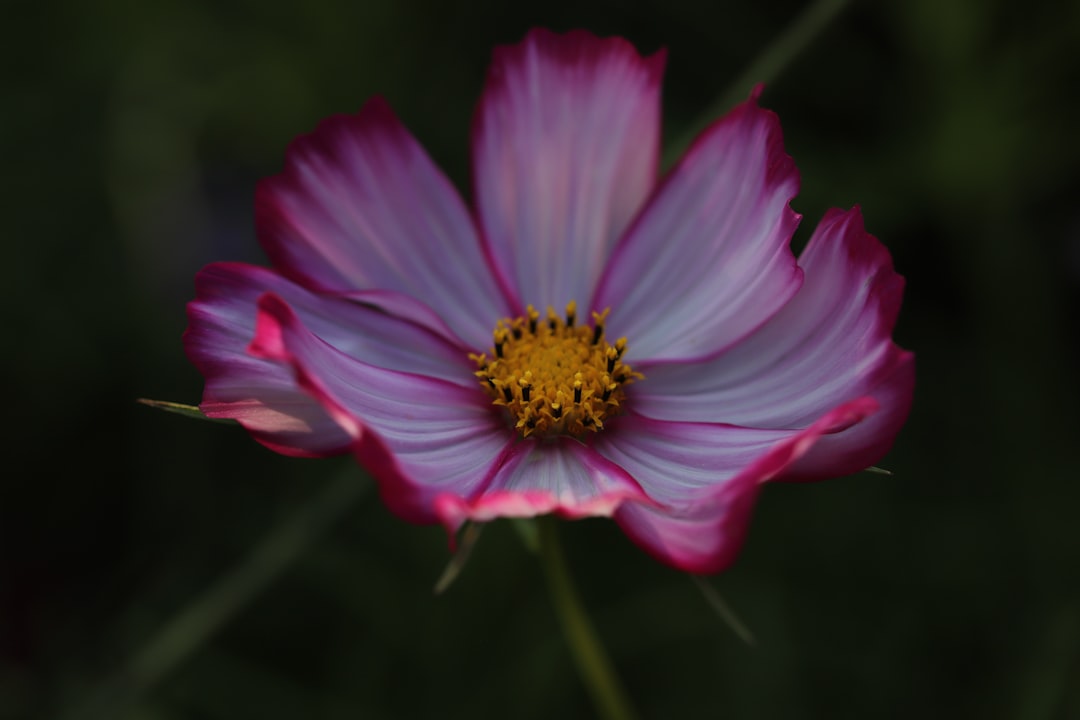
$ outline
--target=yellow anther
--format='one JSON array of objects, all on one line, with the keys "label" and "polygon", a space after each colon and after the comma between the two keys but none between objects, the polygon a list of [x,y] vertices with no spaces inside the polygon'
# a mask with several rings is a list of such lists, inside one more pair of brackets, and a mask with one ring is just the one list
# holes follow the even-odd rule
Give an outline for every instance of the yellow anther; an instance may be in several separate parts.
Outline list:
[{"label": "yellow anther", "polygon": [[476,374],[494,404],[505,408],[510,423],[524,437],[538,436],[545,437],[563,434],[580,437],[603,428],[607,418],[619,413],[625,399],[624,386],[644,377],[621,362],[627,344],[624,337],[611,346],[603,337],[609,310],[591,313],[592,325],[578,325],[577,306],[573,301],[567,304],[565,316],[560,318],[549,305],[544,322],[540,322],[540,313],[530,304],[522,317],[499,320],[493,333],[493,346],[490,352],[469,354],[478,367]]}]

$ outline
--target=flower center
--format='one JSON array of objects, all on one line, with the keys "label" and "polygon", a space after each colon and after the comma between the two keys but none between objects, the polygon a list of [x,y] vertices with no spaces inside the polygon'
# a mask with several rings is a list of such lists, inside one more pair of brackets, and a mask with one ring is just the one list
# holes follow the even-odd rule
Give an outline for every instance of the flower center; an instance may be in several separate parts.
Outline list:
[{"label": "flower center", "polygon": [[609,345],[604,333],[604,323],[610,310],[592,314],[593,325],[577,325],[576,320],[576,302],[567,305],[565,318],[559,317],[550,306],[545,320],[530,304],[524,317],[500,320],[493,333],[494,344],[489,354],[471,354],[479,369],[475,374],[495,404],[505,408],[511,421],[523,437],[566,434],[581,437],[586,431],[600,431],[606,418],[616,415],[625,399],[624,386],[644,377],[620,361],[628,345],[624,337]]}]

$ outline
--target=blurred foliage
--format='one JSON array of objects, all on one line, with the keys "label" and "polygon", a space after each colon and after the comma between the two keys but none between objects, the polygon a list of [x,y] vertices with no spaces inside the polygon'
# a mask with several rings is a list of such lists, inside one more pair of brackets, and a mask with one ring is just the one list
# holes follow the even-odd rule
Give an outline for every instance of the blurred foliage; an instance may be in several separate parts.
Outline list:
[{"label": "blurred foliage", "polygon": [[[532,24],[626,35],[644,51],[669,48],[664,113],[670,139],[692,125],[803,7],[801,1],[668,3],[651,0],[535,3],[184,1],[146,3],[58,1],[9,9],[0,131],[9,271],[2,305],[10,434],[0,513],[0,718],[87,717],[96,702],[106,718],[217,718],[590,717],[590,709],[557,629],[536,560],[504,522],[486,529],[467,568],[445,595],[431,590],[450,556],[441,529],[411,527],[390,516],[372,492],[357,492],[334,514],[324,507],[342,472],[368,482],[348,461],[287,460],[261,448],[237,428],[194,422],[135,404],[137,396],[196,403],[202,380],[184,359],[180,340],[195,270],[221,258],[262,262],[251,227],[253,183],[280,168],[288,141],[331,113],[355,111],[370,94],[382,93],[460,187],[468,187],[468,127],[492,45],[517,41]],[[860,475],[819,484],[772,486],[763,494],[745,550],[734,568],[713,581],[759,640],[748,649],[718,620],[691,581],[636,551],[608,521],[563,524],[563,539],[589,607],[644,717],[817,718],[1080,718],[1080,485],[1076,465],[1080,283],[1080,4],[994,0],[870,0],[849,6],[767,89],[762,102],[778,111],[805,187],[793,205],[806,216],[798,244],[828,206],[862,204],[869,229],[885,241],[909,284],[897,340],[919,354],[919,380],[914,415],[884,465],[894,476]],[[223,627],[151,682],[142,677],[148,642],[261,552],[263,578],[223,616]],[[295,519],[322,501],[321,519],[309,528]]]}]

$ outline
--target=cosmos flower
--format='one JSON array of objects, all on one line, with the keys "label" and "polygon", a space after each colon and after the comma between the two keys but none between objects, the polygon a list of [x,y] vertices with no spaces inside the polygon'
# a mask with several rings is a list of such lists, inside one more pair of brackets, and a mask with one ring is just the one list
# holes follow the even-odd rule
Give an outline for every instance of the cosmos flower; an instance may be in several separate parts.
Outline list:
[{"label": "cosmos flower", "polygon": [[765,481],[818,479],[857,472],[882,458],[908,414],[913,388],[913,357],[890,339],[904,288],[885,248],[865,230],[859,209],[828,211],[797,260],[788,246],[800,217],[788,206],[800,185],[796,169],[783,147],[779,121],[752,96],[704,131],[678,163],[658,181],[662,52],[644,58],[623,39],[534,30],[519,45],[497,48],[472,129],[473,204],[470,208],[381,98],[371,99],[357,114],[330,117],[288,149],[284,172],[259,184],[256,199],[256,233],[273,267],[217,262],[200,271],[185,340],[188,356],[207,379],[201,409],[209,417],[237,419],[261,444],[286,455],[318,457],[349,452],[376,478],[384,504],[406,521],[443,524],[452,535],[464,522],[555,513],[564,517],[611,516],[640,547],[674,567],[701,573],[724,569],[738,552],[758,490]]}]

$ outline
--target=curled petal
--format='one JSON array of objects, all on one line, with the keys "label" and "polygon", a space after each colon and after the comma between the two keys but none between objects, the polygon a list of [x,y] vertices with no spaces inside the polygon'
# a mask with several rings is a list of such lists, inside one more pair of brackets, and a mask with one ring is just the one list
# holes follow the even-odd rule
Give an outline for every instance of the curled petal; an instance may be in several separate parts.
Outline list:
[{"label": "curled petal", "polygon": [[757,106],[755,94],[705,131],[665,179],[639,217],[616,248],[591,305],[599,311],[610,306],[609,334],[628,337],[632,360],[701,360],[724,351],[762,325],[796,293],[803,278],[788,245],[800,217],[789,208],[789,200],[797,193],[799,181],[794,163],[784,150],[779,122],[774,114]]},{"label": "curled petal", "polygon": [[826,434],[851,426],[871,415],[878,405],[872,398],[861,398],[829,411],[802,431],[767,430],[702,423],[670,423],[632,415],[623,417],[615,433],[598,438],[595,450],[628,472],[655,503],[651,506],[629,502],[620,505],[614,518],[635,542],[663,562],[693,573],[717,573],[732,562],[741,547],[760,484],[778,477],[808,452]]},{"label": "curled petal", "polygon": [[896,436],[909,414],[913,398],[914,376],[914,357],[911,353],[899,351],[893,355],[893,365],[882,369],[883,380],[867,391],[877,401],[881,409],[872,416],[851,426],[825,436],[783,473],[780,479],[796,481],[818,480],[850,474],[867,468],[880,460],[890,449]]},{"label": "curled petal", "polygon": [[480,245],[475,226],[460,196],[380,97],[369,101],[356,116],[337,115],[322,122],[314,133],[297,139],[289,149],[284,173],[261,182],[256,193],[256,224],[261,243],[277,269],[299,283],[320,292],[391,291],[415,298],[434,310],[469,347],[483,347],[490,339],[491,319],[506,315],[509,307]]},{"label": "curled petal", "polygon": [[313,293],[270,269],[238,263],[213,263],[196,275],[196,299],[188,306],[193,319],[185,342],[194,344],[200,334],[215,331],[224,338],[228,331],[229,343],[219,347],[223,352],[242,353],[254,335],[258,298],[268,292],[278,296],[291,307],[311,333],[345,354],[379,367],[438,378],[471,387],[475,385],[473,364],[459,347],[427,329],[429,318],[419,315],[415,322],[404,321],[380,311],[374,305],[386,304],[379,300],[369,304],[348,297]]},{"label": "curled petal", "polygon": [[660,129],[659,95],[664,53],[643,59],[629,43],[619,38],[598,38],[582,30],[560,35],[534,29],[519,45],[497,48],[473,128],[474,185],[477,208],[492,258],[502,274],[515,280],[521,302],[562,309],[568,301],[587,302],[610,250],[654,186],[659,153]]},{"label": "curled petal", "polygon": [[642,505],[624,504],[614,518],[632,541],[659,561],[689,573],[708,574],[719,572],[730,566],[737,556],[743,544],[760,485],[749,480],[727,483],[707,498],[680,512],[672,512]]},{"label": "curled petal", "polygon": [[357,357],[377,367],[436,378],[465,387],[475,386],[470,362],[461,350],[422,326],[392,318],[376,309],[339,298],[316,295],[271,270],[237,263],[220,263],[207,266],[196,277],[197,298],[188,305],[189,326],[184,337],[186,353],[207,379],[201,409],[207,416],[239,420],[261,442],[281,453],[303,456],[321,456],[343,452],[351,441],[310,396],[300,390],[288,368],[248,354],[247,348],[255,334],[258,297],[269,291],[286,300],[315,336],[346,355]]},{"label": "curled petal", "polygon": [[821,222],[800,259],[807,279],[797,296],[756,333],[726,353],[706,363],[668,363],[644,368],[649,381],[635,385],[634,407],[637,412],[663,420],[723,422],[755,427],[804,428],[829,409],[860,396],[873,396],[882,409],[864,425],[831,436],[792,470],[793,477],[818,477],[851,473],[876,462],[887,451],[909,411],[914,383],[913,356],[897,347],[891,338],[902,295],[903,278],[895,273],[888,252],[876,239],[865,231],[859,209],[830,211]]},{"label": "curled petal", "polygon": [[448,490],[467,495],[490,480],[505,452],[508,438],[482,393],[442,379],[410,374],[369,365],[344,354],[313,334],[281,297],[268,293],[259,298],[256,331],[248,352],[254,357],[286,372],[293,381],[296,395],[308,396],[337,427],[347,441],[345,449],[350,449],[377,480],[384,501],[397,515],[414,522],[434,522],[433,497]]}]

